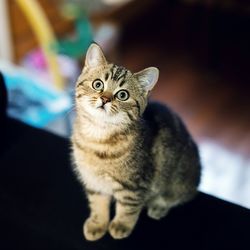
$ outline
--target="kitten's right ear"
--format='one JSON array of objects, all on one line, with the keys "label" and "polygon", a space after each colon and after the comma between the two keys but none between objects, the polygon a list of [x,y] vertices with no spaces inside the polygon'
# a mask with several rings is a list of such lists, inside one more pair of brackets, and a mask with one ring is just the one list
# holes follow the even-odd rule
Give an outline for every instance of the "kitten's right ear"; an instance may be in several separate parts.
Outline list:
[{"label": "kitten's right ear", "polygon": [[88,49],[86,54],[85,65],[85,66],[90,67],[96,67],[107,64],[107,62],[100,46],[94,43],[92,43]]},{"label": "kitten's right ear", "polygon": [[157,82],[158,80],[159,75],[159,71],[158,68],[154,67],[150,67],[141,71],[134,74],[134,75],[138,80],[142,86],[143,86],[146,91],[146,93],[149,93],[153,88]]}]

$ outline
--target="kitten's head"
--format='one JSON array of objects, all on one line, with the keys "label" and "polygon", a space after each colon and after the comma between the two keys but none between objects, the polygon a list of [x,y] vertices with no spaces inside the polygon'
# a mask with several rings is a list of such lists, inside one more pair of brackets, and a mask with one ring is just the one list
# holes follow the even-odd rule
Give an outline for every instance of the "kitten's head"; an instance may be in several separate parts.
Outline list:
[{"label": "kitten's head", "polygon": [[157,68],[153,67],[147,68],[137,73],[132,73],[128,70],[124,68],[107,62],[101,48],[96,44],[91,44],[86,55],[85,65],[82,72],[77,81],[76,88],[76,105],[78,113],[86,112],[95,119],[99,119],[104,122],[111,123],[128,123],[139,118],[145,109],[147,104],[148,94],[152,90],[158,79],[159,72]]}]

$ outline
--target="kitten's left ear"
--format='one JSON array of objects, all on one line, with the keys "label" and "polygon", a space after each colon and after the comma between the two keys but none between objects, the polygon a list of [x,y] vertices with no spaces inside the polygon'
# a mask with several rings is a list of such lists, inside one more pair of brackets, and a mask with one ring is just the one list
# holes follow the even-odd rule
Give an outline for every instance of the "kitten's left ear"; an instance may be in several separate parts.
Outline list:
[{"label": "kitten's left ear", "polygon": [[134,75],[138,80],[144,88],[145,89],[147,93],[152,90],[156,83],[157,83],[159,75],[159,70],[155,67],[150,67],[141,71],[134,74]]},{"label": "kitten's left ear", "polygon": [[85,62],[85,66],[90,67],[96,67],[107,64],[107,62],[100,46],[94,43],[92,43],[88,49],[87,52]]}]

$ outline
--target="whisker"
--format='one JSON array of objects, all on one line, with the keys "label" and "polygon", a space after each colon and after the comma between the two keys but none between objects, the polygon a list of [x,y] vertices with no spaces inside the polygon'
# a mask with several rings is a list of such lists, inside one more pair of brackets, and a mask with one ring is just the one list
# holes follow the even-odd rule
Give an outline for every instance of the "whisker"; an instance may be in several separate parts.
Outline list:
[{"label": "whisker", "polygon": [[90,99],[89,98],[89,103],[93,105],[94,104],[95,104],[97,100],[98,99],[94,97]]},{"label": "whisker", "polygon": [[80,90],[82,91],[78,91],[76,94],[76,98],[80,98],[81,96],[86,95],[86,91],[82,89]]},{"label": "whisker", "polygon": [[117,113],[118,111],[118,107],[114,105],[112,105],[110,109],[112,113]]}]

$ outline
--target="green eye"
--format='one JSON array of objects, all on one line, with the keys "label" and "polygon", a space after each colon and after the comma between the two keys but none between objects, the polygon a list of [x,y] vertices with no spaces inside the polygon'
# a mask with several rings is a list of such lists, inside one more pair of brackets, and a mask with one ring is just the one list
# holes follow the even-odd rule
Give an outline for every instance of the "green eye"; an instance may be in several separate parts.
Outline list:
[{"label": "green eye", "polygon": [[116,93],[116,98],[122,101],[126,101],[129,97],[129,93],[125,90],[121,90]]},{"label": "green eye", "polygon": [[102,91],[104,89],[104,85],[102,81],[98,79],[96,80],[92,83],[93,90],[94,89],[98,91]]}]

